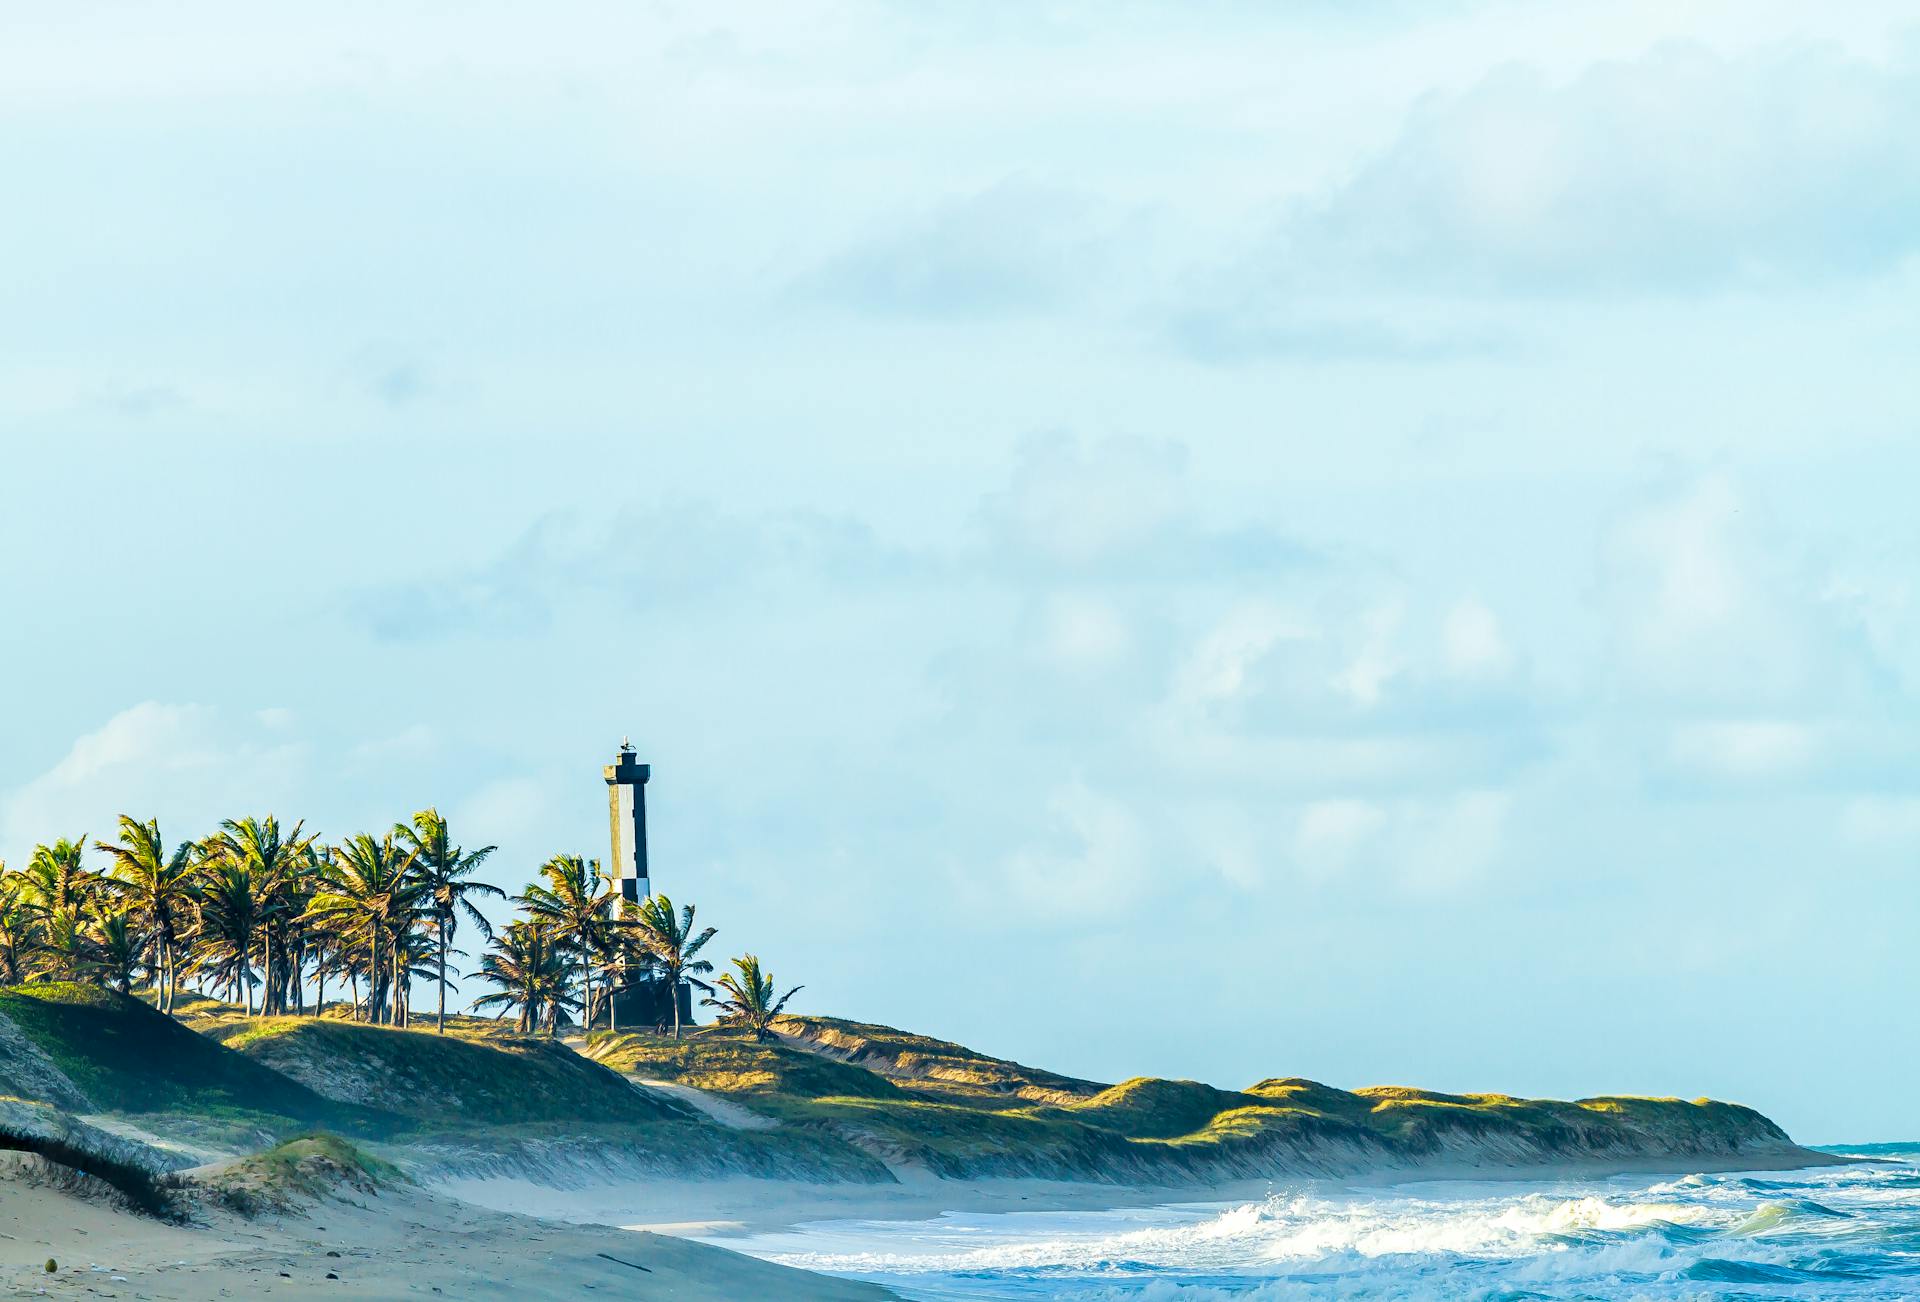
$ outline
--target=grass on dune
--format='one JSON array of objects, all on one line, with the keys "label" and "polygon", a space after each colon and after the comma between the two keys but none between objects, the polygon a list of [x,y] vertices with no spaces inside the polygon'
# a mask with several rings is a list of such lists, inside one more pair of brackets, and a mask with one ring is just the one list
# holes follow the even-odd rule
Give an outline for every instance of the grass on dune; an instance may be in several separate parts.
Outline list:
[{"label": "grass on dune", "polygon": [[318,1125],[361,1131],[380,1130],[388,1120],[364,1109],[345,1106],[201,1036],[136,999],[96,987],[68,982],[0,988],[0,1011],[45,1054],[99,1110],[132,1113],[179,1113],[214,1117],[277,1130]]},{"label": "grass on dune", "polygon": [[873,1151],[945,1174],[984,1174],[1018,1169],[1039,1173],[1136,1166],[1198,1169],[1212,1159],[1255,1167],[1276,1143],[1337,1144],[1383,1156],[1425,1154],[1455,1143],[1507,1136],[1519,1152],[1732,1146],[1756,1134],[1757,1114],[1732,1105],[1624,1098],[1558,1102],[1491,1094],[1455,1095],[1398,1086],[1346,1091],[1302,1078],[1270,1078],[1238,1092],[1191,1081],[1137,1078],[1106,1087],[1038,1071],[944,1042],[879,1027],[814,1018],[782,1018],[780,1043],[757,1042],[718,1028],[703,1028],[676,1042],[646,1033],[597,1038],[590,1052],[616,1070],[714,1090],[791,1125],[823,1128]]},{"label": "grass on dune", "polygon": [[222,1025],[209,1030],[231,1049],[333,1098],[375,1107],[438,1126],[453,1118],[466,1127],[582,1119],[643,1123],[682,1114],[678,1107],[636,1090],[618,1075],[549,1039],[434,1032],[430,1024],[406,1029],[373,1026],[331,1018],[285,1016]]},{"label": "grass on dune", "polygon": [[958,1044],[881,1025],[815,1016],[787,1016],[778,1020],[775,1029],[798,1045],[870,1069],[909,1089],[956,1103],[978,1098],[995,1105],[1015,1102],[1067,1103],[1100,1093],[1102,1085],[986,1055]]},{"label": "grass on dune", "polygon": [[903,1097],[901,1089],[888,1079],[864,1068],[778,1043],[764,1042],[721,1025],[687,1031],[679,1041],[648,1033],[599,1034],[591,1038],[586,1053],[596,1061],[617,1072],[729,1094],[799,1098],[841,1096],[891,1099]]}]

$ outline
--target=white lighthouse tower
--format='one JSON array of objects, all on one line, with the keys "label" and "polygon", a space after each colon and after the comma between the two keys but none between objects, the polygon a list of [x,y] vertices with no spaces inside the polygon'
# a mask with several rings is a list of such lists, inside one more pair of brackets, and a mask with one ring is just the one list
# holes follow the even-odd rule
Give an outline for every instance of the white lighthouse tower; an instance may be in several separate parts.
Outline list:
[{"label": "white lighthouse tower", "polygon": [[609,788],[612,856],[611,869],[625,900],[636,903],[650,896],[645,799],[645,786],[650,776],[650,766],[637,762],[635,748],[624,738],[614,763],[603,767],[604,778]]}]

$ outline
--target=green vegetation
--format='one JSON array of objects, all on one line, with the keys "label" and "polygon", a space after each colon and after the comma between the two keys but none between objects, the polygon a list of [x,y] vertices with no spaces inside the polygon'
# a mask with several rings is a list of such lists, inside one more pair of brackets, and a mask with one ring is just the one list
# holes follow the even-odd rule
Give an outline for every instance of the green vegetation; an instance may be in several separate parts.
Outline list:
[{"label": "green vegetation", "polygon": [[757,1040],[771,1041],[776,1038],[771,1028],[774,1020],[783,1012],[786,1005],[803,987],[796,986],[775,998],[776,984],[770,972],[763,971],[758,956],[749,954],[733,960],[734,971],[721,975],[716,982],[715,997],[706,998],[702,1003],[720,1010],[722,1022],[749,1030]]},{"label": "green vegetation", "polygon": [[54,983],[0,989],[0,1012],[100,1110],[141,1114],[184,1113],[221,1118],[279,1133],[320,1124],[365,1131],[385,1129],[388,1120],[379,1113],[336,1103],[274,1071],[207,1040],[136,999],[96,987],[72,983]]},{"label": "green vegetation", "polygon": [[[517,1030],[557,1035],[575,1013],[616,1030],[617,996],[643,987],[662,1021],[679,1031],[679,993],[713,990],[701,978],[713,968],[697,955],[716,932],[693,928],[693,906],[676,911],[664,897],[628,902],[596,860],[565,854],[548,859],[534,883],[514,898],[524,916],[497,936],[474,900],[506,893],[472,876],[496,847],[467,851],[454,841],[446,820],[430,807],[382,832],[354,834],[329,847],[297,821],[286,831],[274,815],[224,820],[211,835],[168,848],[157,821],[121,816],[116,843],[92,842],[109,863],[106,873],[89,871],[85,836],[38,845],[24,870],[0,869],[0,986],[32,981],[85,982],[126,992],[143,983],[164,1013],[216,994],[253,1016],[317,1014],[328,1005],[328,980],[344,981],[353,1018],[375,1024],[408,1026],[416,981],[429,979],[437,989],[435,1030],[447,1030],[446,996],[456,936],[463,918],[490,942],[477,974],[498,989],[476,1005],[517,1010]],[[750,997],[735,1015],[755,1015]],[[759,1011],[762,1026],[781,1001]]]},{"label": "green vegetation", "polygon": [[644,1033],[598,1034],[589,1041],[587,1055],[618,1073],[755,1099],[839,1097],[904,1098],[899,1086],[872,1071],[785,1045],[764,1042],[726,1027],[698,1028],[677,1041]]},{"label": "green vegetation", "polygon": [[[663,895],[654,895],[642,902],[632,917],[631,924],[668,990],[676,992],[685,984],[711,995],[713,988],[700,978],[712,971],[712,963],[696,957],[715,934],[715,928],[709,927],[698,933],[694,931],[695,905],[684,905],[677,917],[671,900]],[[671,1001],[672,1035],[679,1040],[682,1028],[678,998]]]},{"label": "green vegetation", "polygon": [[683,1109],[637,1090],[618,1075],[551,1040],[427,1035],[330,1019],[283,1017],[270,1019],[235,1019],[208,1032],[248,1059],[334,1099],[393,1110],[418,1122],[444,1126],[447,1117],[473,1127],[582,1119],[641,1124],[683,1115]]},{"label": "green vegetation", "polygon": [[949,1176],[1034,1175],[1060,1178],[1179,1182],[1290,1169],[1350,1169],[1415,1163],[1453,1152],[1461,1162],[1525,1163],[1638,1155],[1728,1153],[1746,1146],[1786,1144],[1786,1137],[1757,1114],[1733,1105],[1656,1100],[1531,1101],[1492,1095],[1460,1096],[1389,1087],[1349,1092],[1299,1078],[1265,1080],[1245,1091],[1222,1090],[1199,1082],[1140,1078],[1105,1087],[982,1055],[955,1044],[882,1027],[824,1019],[784,1017],[777,1022],[778,1042],[763,1042],[746,1027],[702,1028],[678,1042],[651,1035],[596,1036],[588,1053],[622,1073],[712,1091],[782,1125],[824,1133],[891,1163]]},{"label": "green vegetation", "polygon": [[829,1018],[785,1016],[775,1028],[793,1043],[872,1069],[905,1086],[953,1103],[976,1099],[1000,1106],[1011,1098],[1043,1103],[1068,1103],[1098,1094],[1105,1086],[984,1055],[960,1045],[883,1026]]},{"label": "green vegetation", "polygon": [[265,1210],[283,1210],[299,1199],[316,1199],[346,1187],[369,1194],[407,1181],[403,1173],[395,1166],[369,1154],[339,1136],[324,1132],[314,1132],[285,1141],[274,1147],[224,1167],[205,1181],[206,1187],[225,1204],[249,1216]]}]

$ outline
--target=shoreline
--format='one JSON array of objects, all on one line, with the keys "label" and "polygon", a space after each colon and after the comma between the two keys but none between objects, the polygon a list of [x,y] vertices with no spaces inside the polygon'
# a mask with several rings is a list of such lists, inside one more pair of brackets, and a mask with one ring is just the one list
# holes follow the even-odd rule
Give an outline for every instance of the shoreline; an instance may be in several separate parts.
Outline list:
[{"label": "shoreline", "polygon": [[919,1172],[902,1172],[897,1184],[816,1183],[743,1177],[596,1183],[565,1190],[510,1176],[466,1177],[431,1181],[426,1188],[472,1206],[572,1224],[597,1223],[622,1229],[706,1240],[726,1240],[836,1220],[933,1221],[946,1214],[1121,1210],[1180,1204],[1260,1201],[1282,1188],[1360,1191],[1429,1183],[1470,1182],[1552,1182],[1629,1175],[1674,1175],[1782,1171],[1851,1164],[1864,1160],[1797,1148],[1765,1153],[1715,1155],[1710,1161],[1675,1158],[1593,1159],[1524,1166],[1477,1166],[1458,1164],[1390,1168],[1337,1175],[1278,1175],[1205,1184],[1135,1185],[1012,1177],[953,1180]]}]

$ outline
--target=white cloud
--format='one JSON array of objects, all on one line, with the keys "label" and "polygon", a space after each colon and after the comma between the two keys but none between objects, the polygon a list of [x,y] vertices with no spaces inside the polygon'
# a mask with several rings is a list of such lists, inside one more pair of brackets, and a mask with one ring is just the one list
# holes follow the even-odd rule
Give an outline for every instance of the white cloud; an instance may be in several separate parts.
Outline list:
[{"label": "white cloud", "polygon": [[1109,917],[1125,913],[1137,903],[1150,884],[1146,827],[1125,800],[1101,792],[1076,779],[1053,792],[1047,802],[1049,829],[1045,842],[1016,849],[1003,864],[1003,880],[1007,889],[1048,924],[1055,925],[1089,917]]},{"label": "white cloud", "polygon": [[1296,855],[1311,876],[1325,876],[1335,874],[1346,868],[1363,846],[1378,835],[1387,822],[1386,812],[1376,803],[1354,799],[1332,799],[1310,803],[1302,810],[1297,821],[1294,837]]},{"label": "white cloud", "polygon": [[199,705],[146,702],[118,713],[99,728],[78,738],[54,768],[0,798],[0,848],[10,860],[23,856],[33,843],[83,833],[110,840],[119,814],[161,818],[163,834],[178,839],[204,834],[219,820],[242,812],[272,810],[298,796],[307,765],[305,743],[274,734],[255,717],[238,724],[219,709]]},{"label": "white cloud", "polygon": [[1501,67],[1462,93],[1430,95],[1414,108],[1399,139],[1288,226],[1282,254],[1289,275],[1308,281],[1357,273],[1403,284],[1514,291],[1687,291],[1705,287],[1862,275],[1879,271],[1920,250],[1920,147],[1908,125],[1920,104],[1920,79],[1910,61],[1871,62],[1819,47],[1781,48],[1729,59],[1697,46],[1668,44],[1632,60],[1595,64],[1562,84],[1520,64]]},{"label": "white cloud", "polygon": [[1125,654],[1132,640],[1126,618],[1109,602],[1093,596],[1058,594],[1047,600],[1042,622],[1041,651],[1045,658],[1063,667],[1073,669],[1096,668],[1111,664]]},{"label": "white cloud", "polygon": [[1739,779],[1772,778],[1798,772],[1816,760],[1819,736],[1813,727],[1788,720],[1758,719],[1683,723],[1674,728],[1670,744],[1672,757],[1678,764],[1715,776]]},{"label": "white cloud", "polygon": [[1403,613],[1399,602],[1388,602],[1368,611],[1361,622],[1360,647],[1352,658],[1333,678],[1334,686],[1363,708],[1380,704],[1386,684],[1400,673],[1403,664],[1393,646]]},{"label": "white cloud", "polygon": [[1193,707],[1235,699],[1247,691],[1251,674],[1278,644],[1312,637],[1313,628],[1292,613],[1268,601],[1252,601],[1237,605],[1200,638],[1177,670],[1171,693],[1175,703]]},{"label": "white cloud", "polygon": [[1603,588],[1619,643],[1620,666],[1639,687],[1705,702],[1730,699],[1776,700],[1812,685],[1820,616],[1805,586],[1771,544],[1752,505],[1726,474],[1714,474],[1629,514],[1612,531],[1605,545]]},{"label": "white cloud", "polygon": [[1184,449],[1176,443],[1116,438],[1087,448],[1065,438],[1039,438],[1026,442],[1007,491],[988,500],[984,513],[997,535],[1015,547],[1068,563],[1085,563],[1143,544],[1185,509]]},{"label": "white cloud", "polygon": [[1442,630],[1442,655],[1446,670],[1457,676],[1471,678],[1499,677],[1512,667],[1513,655],[1497,618],[1487,606],[1475,599],[1467,599],[1455,604],[1446,614]]}]

